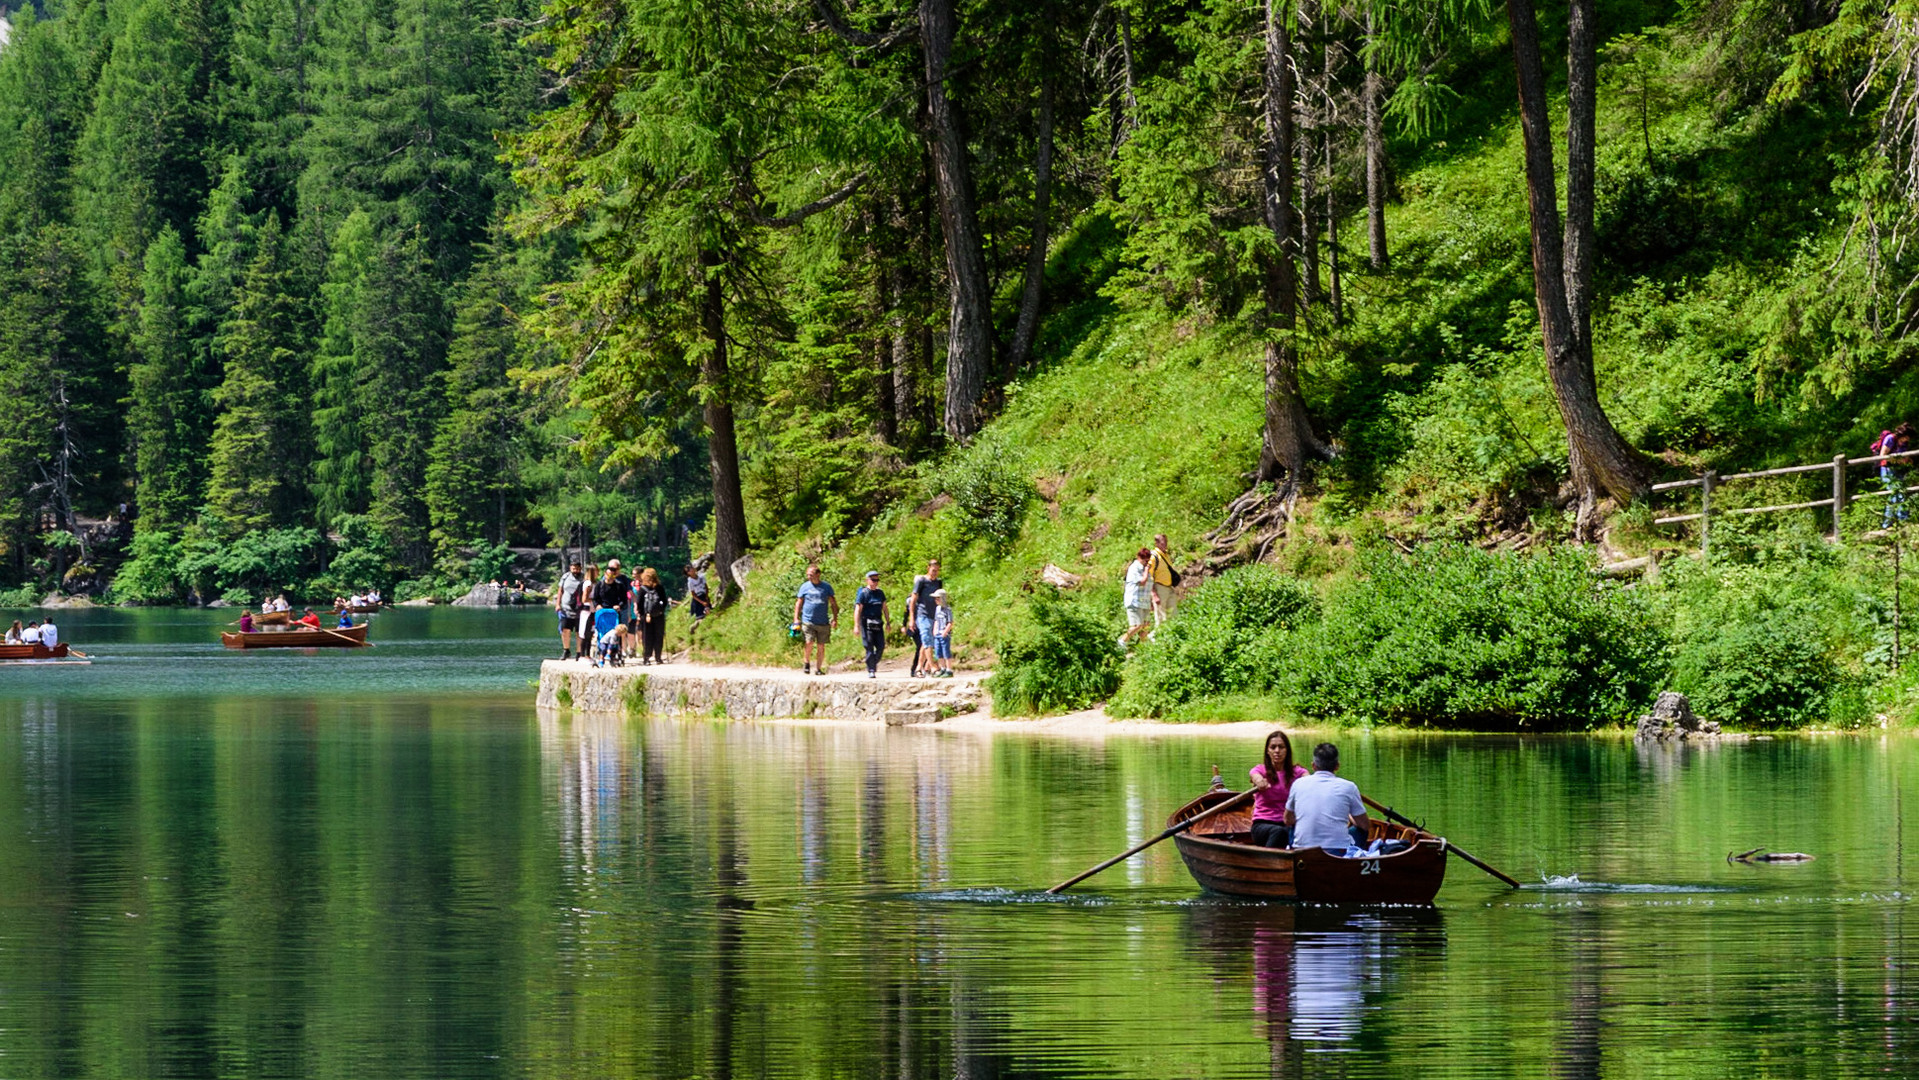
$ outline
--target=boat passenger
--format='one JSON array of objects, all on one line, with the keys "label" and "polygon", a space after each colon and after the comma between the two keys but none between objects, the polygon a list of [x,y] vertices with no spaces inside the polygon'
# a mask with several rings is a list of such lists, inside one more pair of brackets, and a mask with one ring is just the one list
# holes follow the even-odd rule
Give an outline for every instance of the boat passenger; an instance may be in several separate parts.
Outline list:
[{"label": "boat passenger", "polygon": [[1286,848],[1290,846],[1291,831],[1285,822],[1286,803],[1294,782],[1307,775],[1307,770],[1295,764],[1289,737],[1283,730],[1275,730],[1266,738],[1262,763],[1250,769],[1250,778],[1255,790],[1251,829],[1252,840],[1255,845],[1272,848]]},{"label": "boat passenger", "polygon": [[1318,847],[1340,852],[1349,846],[1365,846],[1370,825],[1357,785],[1336,775],[1340,766],[1338,749],[1334,744],[1323,742],[1315,747],[1312,774],[1299,779],[1292,786],[1285,805],[1285,824],[1293,831],[1292,844],[1295,848]]},{"label": "boat passenger", "polygon": [[22,634],[22,644],[38,644],[41,639],[40,625],[38,621],[29,621]]},{"label": "boat passenger", "polygon": [[299,621],[300,624],[316,629],[321,628],[321,623],[319,617],[315,614],[311,608],[306,608],[302,617]]},{"label": "boat passenger", "polygon": [[346,610],[342,610],[339,614],[337,628],[342,630],[351,629],[355,625],[350,612]]},{"label": "boat passenger", "polygon": [[239,632],[243,634],[253,632],[254,628],[254,623],[252,614],[250,609],[243,609],[243,613],[238,621]]},{"label": "boat passenger", "polygon": [[46,647],[51,650],[58,645],[59,641],[58,629],[53,620],[51,616],[41,624],[40,641]]},{"label": "boat passenger", "polygon": [[14,645],[23,643],[22,630],[22,623],[18,620],[14,620],[10,628],[5,633],[5,644]]}]

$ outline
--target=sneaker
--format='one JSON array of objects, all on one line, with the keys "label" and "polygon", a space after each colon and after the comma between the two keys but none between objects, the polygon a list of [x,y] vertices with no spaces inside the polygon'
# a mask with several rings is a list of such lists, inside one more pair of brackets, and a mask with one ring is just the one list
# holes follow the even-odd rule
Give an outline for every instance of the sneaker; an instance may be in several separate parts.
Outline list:
[{"label": "sneaker", "polygon": [[869,670],[868,675],[868,679],[876,679],[876,672]]},{"label": "sneaker", "polygon": [[803,665],[803,674],[812,674],[812,665],[808,663]]}]

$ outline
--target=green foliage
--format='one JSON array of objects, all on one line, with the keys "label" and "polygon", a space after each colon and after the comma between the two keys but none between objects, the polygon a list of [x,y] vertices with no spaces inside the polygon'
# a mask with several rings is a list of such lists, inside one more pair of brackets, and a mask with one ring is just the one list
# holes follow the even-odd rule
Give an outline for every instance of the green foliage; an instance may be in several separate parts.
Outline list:
[{"label": "green foliage", "polygon": [[1294,637],[1296,702],[1307,716],[1341,721],[1527,730],[1583,729],[1625,720],[1657,691],[1666,669],[1666,637],[1639,596],[1595,578],[1590,555],[1573,548],[1530,555],[1489,552],[1461,545],[1434,545],[1406,557],[1376,552],[1364,561],[1362,577],[1326,596],[1323,618]]},{"label": "green foliage", "polygon": [[998,439],[984,439],[952,458],[938,474],[939,486],[952,497],[962,539],[983,539],[1002,549],[1018,539],[1027,507],[1037,495],[1033,482],[1023,470],[1021,456]]},{"label": "green foliage", "polygon": [[186,588],[180,569],[183,558],[183,547],[177,534],[159,530],[136,530],[132,545],[132,556],[121,567],[113,582],[114,593],[118,599],[139,604],[169,604],[184,599]]},{"label": "green foliage", "polygon": [[315,581],[313,586],[316,596],[342,596],[371,587],[389,589],[396,575],[395,561],[391,547],[367,517],[360,515],[344,515],[333,522],[336,537],[326,573]]},{"label": "green foliage", "polygon": [[17,608],[38,607],[46,591],[34,586],[23,586],[12,589],[0,589],[0,608]]},{"label": "green foliage", "polygon": [[297,595],[318,567],[324,550],[321,533],[306,526],[253,531],[221,546],[205,540],[186,542],[178,568],[179,576],[203,596],[234,596],[237,603],[285,591]]},{"label": "green foliage", "polygon": [[1184,704],[1199,698],[1264,693],[1284,684],[1288,657],[1287,640],[1294,630],[1318,616],[1318,600],[1310,586],[1269,566],[1255,565],[1234,569],[1202,586],[1185,600],[1174,618],[1158,628],[1149,641],[1138,647],[1126,665],[1124,684],[1108,710],[1121,716],[1167,716]]},{"label": "green foliage", "polygon": [[1030,602],[1031,628],[999,645],[997,670],[986,683],[1000,715],[1036,715],[1087,707],[1110,696],[1120,683],[1121,653],[1105,621],[1083,610],[1078,602],[1061,598],[1044,586],[1033,592]]}]

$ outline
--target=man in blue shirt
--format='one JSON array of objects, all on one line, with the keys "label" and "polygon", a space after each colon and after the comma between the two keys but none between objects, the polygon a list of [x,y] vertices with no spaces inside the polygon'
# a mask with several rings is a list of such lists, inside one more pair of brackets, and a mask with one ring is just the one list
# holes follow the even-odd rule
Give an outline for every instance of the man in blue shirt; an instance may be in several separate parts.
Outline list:
[{"label": "man in blue shirt", "polygon": [[838,618],[838,605],[833,588],[822,580],[818,564],[810,564],[806,570],[806,579],[797,592],[793,618],[794,625],[802,631],[804,672],[824,675],[827,645]]},{"label": "man in blue shirt", "polygon": [[1339,766],[1339,754],[1336,745],[1323,742],[1314,748],[1312,773],[1293,782],[1287,799],[1284,820],[1292,830],[1292,846],[1296,848],[1319,847],[1339,852],[1350,846],[1364,846],[1371,825],[1356,784],[1336,776]]}]

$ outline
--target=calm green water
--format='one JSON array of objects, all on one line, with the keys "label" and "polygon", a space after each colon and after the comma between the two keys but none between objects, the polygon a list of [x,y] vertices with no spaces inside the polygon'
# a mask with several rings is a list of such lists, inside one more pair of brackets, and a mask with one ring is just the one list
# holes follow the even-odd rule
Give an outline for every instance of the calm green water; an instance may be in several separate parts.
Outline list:
[{"label": "calm green water", "polygon": [[[540,615],[422,611],[383,619],[376,650],[307,657],[210,653],[200,615],[124,613],[68,636],[106,658],[91,668],[0,672],[0,1077],[1209,1077],[1288,1076],[1849,1077],[1919,1072],[1919,971],[1903,842],[1919,792],[1919,743],[1909,738],[1783,739],[1699,751],[1643,752],[1622,741],[1344,736],[1349,776],[1535,886],[1514,894],[1455,862],[1436,912],[1318,909],[1225,902],[1199,894],[1167,843],[1056,901],[1039,890],[1150,833],[1222,763],[1241,774],[1258,746],[1214,737],[1081,741],[844,726],[605,720],[534,712],[526,684],[547,641]],[[1726,852],[1758,846],[1818,854],[1802,866],[1728,866]]]}]

